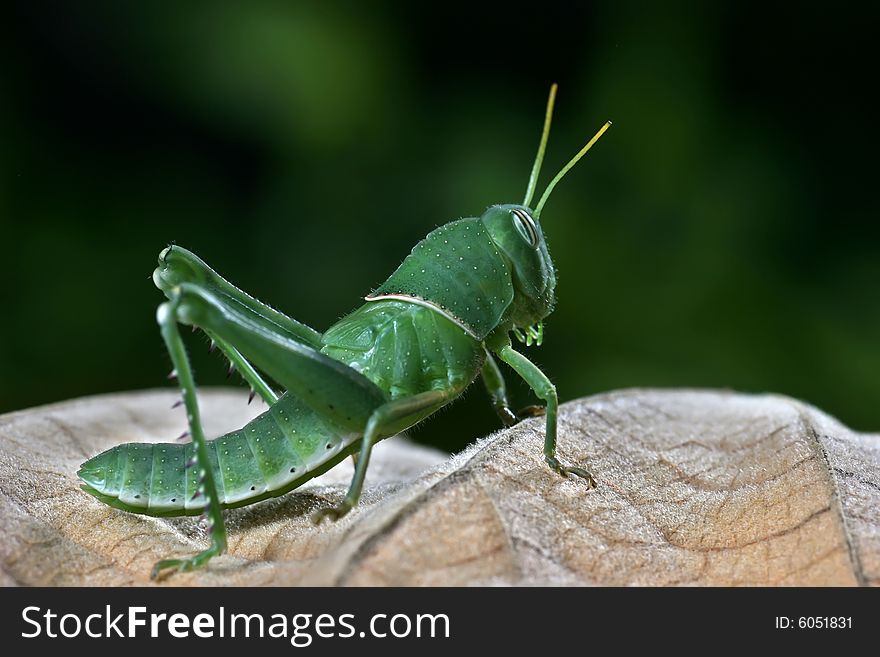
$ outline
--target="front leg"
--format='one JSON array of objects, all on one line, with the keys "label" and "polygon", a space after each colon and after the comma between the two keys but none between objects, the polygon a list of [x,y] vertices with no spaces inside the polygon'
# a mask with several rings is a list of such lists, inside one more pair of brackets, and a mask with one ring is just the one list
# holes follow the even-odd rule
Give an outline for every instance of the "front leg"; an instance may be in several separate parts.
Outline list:
[{"label": "front leg", "polygon": [[591,474],[586,470],[578,467],[568,466],[563,466],[556,457],[556,443],[558,400],[555,387],[541,370],[523,355],[518,352],[509,344],[504,345],[496,352],[501,359],[515,370],[530,387],[538,397],[546,402],[546,434],[544,448],[545,460],[554,471],[564,476],[571,474],[584,478],[592,488],[597,484]]},{"label": "front leg", "polygon": [[485,386],[497,415],[505,426],[509,427],[515,425],[518,420],[517,416],[512,410],[508,401],[505,382],[501,371],[491,353],[487,349],[485,358],[481,373]]}]

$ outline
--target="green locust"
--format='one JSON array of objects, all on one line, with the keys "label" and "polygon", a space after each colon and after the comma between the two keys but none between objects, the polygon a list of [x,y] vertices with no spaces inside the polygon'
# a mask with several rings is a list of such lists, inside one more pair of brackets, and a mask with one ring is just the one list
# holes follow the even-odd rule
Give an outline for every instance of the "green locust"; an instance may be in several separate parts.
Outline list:
[{"label": "green locust", "polygon": [[[481,374],[498,415],[507,426],[521,418],[509,406],[503,377],[494,356],[510,366],[547,406],[531,408],[530,415],[546,413],[545,461],[556,473],[584,478],[591,487],[596,485],[588,470],[561,464],[556,454],[558,392],[544,373],[511,345],[511,334],[528,345],[543,342],[543,322],[555,305],[556,277],[539,219],[554,186],[611,125],[608,121],[549,184],[534,209],[530,208],[548,139],[556,88],[551,86],[541,140],[523,203],[490,206],[480,217],[465,218],[440,226],[418,243],[391,276],[365,298],[365,302],[322,334],[266,305],[229,283],[189,250],[173,245],[161,251],[152,279],[168,299],[158,307],[157,318],[181,390],[192,443],[120,444],[85,462],[78,472],[83,489],[111,507],[159,517],[204,514],[211,539],[211,547],[190,558],[160,560],[151,572],[154,578],[167,569],[190,570],[201,566],[227,548],[222,509],[252,504],[291,491],[352,455],[356,466],[348,494],[335,506],[317,510],[313,521],[342,518],[358,503],[374,444],[407,429],[454,400]],[[208,442],[204,437],[193,375],[179,331],[180,324],[201,328],[270,408],[242,428]],[[263,376],[287,390],[279,397]]]}]

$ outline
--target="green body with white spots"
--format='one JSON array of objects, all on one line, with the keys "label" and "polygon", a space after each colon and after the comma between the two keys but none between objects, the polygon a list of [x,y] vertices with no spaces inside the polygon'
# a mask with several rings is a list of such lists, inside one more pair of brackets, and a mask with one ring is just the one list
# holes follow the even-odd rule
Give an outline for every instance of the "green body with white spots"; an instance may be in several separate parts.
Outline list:
[{"label": "green body with white spots", "polygon": [[482,340],[499,325],[514,296],[513,282],[510,266],[500,253],[481,218],[467,218],[449,223],[434,230],[418,243],[396,271],[375,291],[367,297],[368,301],[392,298],[421,302],[457,323],[477,340]]},{"label": "green body with white spots", "polygon": [[[336,464],[350,454],[355,442],[351,433],[316,413],[292,396],[284,395],[271,407],[241,429],[207,442],[208,452],[217,487],[217,496],[223,508],[234,508],[286,493]],[[200,515],[204,509],[204,501],[194,496],[200,484],[197,468],[185,466],[194,458],[195,444],[191,443],[127,443],[113,447],[83,465],[81,475],[93,483],[85,489],[111,506],[132,512],[156,516]]]},{"label": "green body with white spots", "polygon": [[[322,352],[364,374],[392,401],[420,393],[438,389],[458,397],[479,373],[486,355],[480,343],[453,322],[425,306],[394,300],[384,300],[366,304],[324,332]],[[234,508],[284,494],[337,464],[359,448],[361,434],[345,428],[327,413],[320,414],[291,394],[282,395],[270,408],[243,427],[206,443],[217,488],[217,497],[223,508]],[[109,449],[84,464],[79,474],[90,482],[86,490],[113,507],[154,516],[199,515],[205,503],[194,496],[200,482],[197,470],[185,465],[194,457],[194,443],[126,443]],[[406,428],[436,410],[428,407],[388,436]]]},{"label": "green body with white spots", "polygon": [[[544,132],[523,204],[490,206],[480,217],[461,219],[439,227],[419,242],[397,270],[357,308],[322,334],[257,301],[221,277],[193,253],[176,246],[162,251],[153,279],[169,300],[158,309],[157,318],[178,379],[192,439],[191,443],[125,444],[114,447],[85,462],[78,473],[87,492],[117,509],[157,516],[204,514],[212,539],[211,547],[192,558],[160,561],[152,574],[173,568],[184,570],[199,567],[226,548],[226,534],[221,510],[253,503],[293,490],[351,455],[355,460],[355,473],[347,495],[336,506],[317,510],[315,520],[340,518],[358,503],[373,444],[418,423],[456,398],[481,374],[500,418],[509,426],[519,418],[508,405],[503,378],[492,353],[513,368],[546,404],[545,461],[560,475],[574,474],[594,483],[586,469],[563,466],[556,457],[556,416],[558,403],[555,388],[541,371],[510,345],[511,334],[530,344],[543,338],[543,320],[555,306],[555,273],[538,218],[557,180],[586,152],[610,124],[606,125],[551,182],[535,209],[529,209],[547,140],[555,92],[554,84],[548,104]],[[208,442],[202,430],[193,376],[177,325],[200,327],[270,408],[242,428]],[[287,391],[279,397],[263,377],[269,377]]]}]

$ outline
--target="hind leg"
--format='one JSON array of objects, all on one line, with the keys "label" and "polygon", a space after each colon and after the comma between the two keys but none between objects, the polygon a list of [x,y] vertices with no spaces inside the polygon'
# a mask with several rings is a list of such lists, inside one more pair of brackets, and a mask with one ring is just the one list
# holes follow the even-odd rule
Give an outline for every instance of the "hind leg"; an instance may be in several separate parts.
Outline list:
[{"label": "hind leg", "polygon": [[321,346],[321,333],[259,301],[235,286],[221,276],[193,253],[179,246],[169,246],[160,253],[157,267],[153,274],[153,282],[171,299],[175,288],[187,283],[197,286],[248,317],[254,323],[272,332],[281,334],[292,340],[317,348]]},{"label": "hind leg", "polygon": [[270,330],[236,304],[197,284],[184,282],[167,293],[178,299],[177,319],[182,323],[201,327],[210,335],[215,335],[236,349],[247,360],[321,415],[350,430],[361,433],[374,410],[388,401],[386,395],[372,382],[357,371],[302,342],[292,339],[284,332]]},{"label": "hind leg", "polygon": [[220,503],[216,491],[213,471],[201,422],[194,379],[187,355],[177,325],[177,301],[173,300],[158,306],[157,319],[178,380],[187,414],[189,428],[195,447],[195,459],[186,466],[198,468],[200,484],[194,496],[204,498],[207,521],[211,544],[208,549],[190,558],[184,559],[168,559],[157,562],[151,573],[151,578],[157,579],[163,570],[174,569],[182,571],[194,569],[205,564],[214,556],[221,554],[226,549],[226,533]]},{"label": "hind leg", "polygon": [[251,396],[248,403],[252,400],[254,395],[258,394],[270,407],[278,400],[278,396],[248,360],[232,345],[221,338],[216,333],[205,330],[206,334],[210,337],[212,341],[229,360],[230,374],[233,370],[238,372],[241,376],[251,387]]},{"label": "hind leg", "polygon": [[[247,317],[252,322],[268,330],[279,333],[290,339],[316,348],[320,347],[321,339],[320,333],[261,302],[230,283],[194,254],[184,248],[171,245],[159,254],[158,265],[153,274],[154,283],[171,299],[181,284],[187,283],[203,289]],[[238,349],[215,333],[202,327],[215,345],[222,351],[229,361],[231,370],[236,370],[259,396],[271,406],[279,397]]]},{"label": "hind leg", "polygon": [[[200,484],[197,495],[204,496],[212,543],[209,549],[189,559],[164,560],[158,563],[153,572],[155,577],[163,570],[173,568],[188,570],[202,565],[226,548],[226,534],[213,473],[200,420],[193,377],[178,329],[178,323],[202,328],[231,359],[238,359],[243,374],[257,388],[262,380],[254,368],[258,368],[322,416],[351,431],[362,433],[375,410],[388,402],[386,395],[368,379],[348,366],[321,353],[318,349],[321,337],[319,333],[263,305],[223,280],[191,253],[175,247],[163,252],[153,279],[170,300],[159,308],[157,317],[180,383],[196,454],[194,466],[199,468]],[[357,464],[362,481],[367,462]],[[267,388],[263,398],[272,399],[275,393]]]},{"label": "hind leg", "polygon": [[[157,317],[182,390],[196,455],[194,466],[198,468],[200,484],[196,495],[204,497],[212,543],[209,549],[189,559],[175,559],[158,562],[153,572],[156,577],[163,569],[189,570],[200,566],[225,549],[226,539],[221,507],[199,415],[194,381],[177,323],[200,326],[210,335],[214,335],[271,376],[320,415],[352,431],[363,432],[377,409],[382,407],[388,402],[383,392],[364,376],[341,363],[300,342],[290,339],[285,333],[269,331],[238,305],[196,284],[182,283],[167,291],[170,301],[160,306]],[[368,462],[368,458],[359,460],[357,471],[361,484]],[[386,428],[386,423],[379,423],[378,430]]]}]

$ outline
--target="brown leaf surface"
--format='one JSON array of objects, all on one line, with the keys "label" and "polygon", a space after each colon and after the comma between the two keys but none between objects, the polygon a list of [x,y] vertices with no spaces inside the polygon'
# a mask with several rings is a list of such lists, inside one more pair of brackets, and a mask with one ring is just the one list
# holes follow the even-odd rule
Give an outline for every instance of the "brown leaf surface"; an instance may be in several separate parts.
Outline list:
[{"label": "brown leaf surface", "polygon": [[[560,422],[560,454],[567,463],[589,464],[600,485],[596,490],[554,474],[542,462],[543,419],[538,418],[484,438],[454,458],[395,438],[376,446],[362,505],[340,522],[313,526],[308,515],[317,507],[333,503],[343,495],[352,472],[348,462],[284,497],[225,513],[230,531],[230,551],[202,571],[165,577],[165,585],[478,585],[482,584],[619,585],[877,585],[880,581],[880,436],[855,433],[809,405],[781,396],[752,396],[706,391],[626,390],[563,404]],[[207,544],[195,518],[157,519],[110,509],[79,489],[75,473],[81,461],[118,442],[167,440],[183,431],[183,413],[168,410],[176,394],[155,391],[86,398],[0,416],[0,583],[7,585],[147,585],[150,566],[159,558],[193,553]],[[202,391],[201,402],[209,436],[240,426],[259,410],[235,390]]]}]

